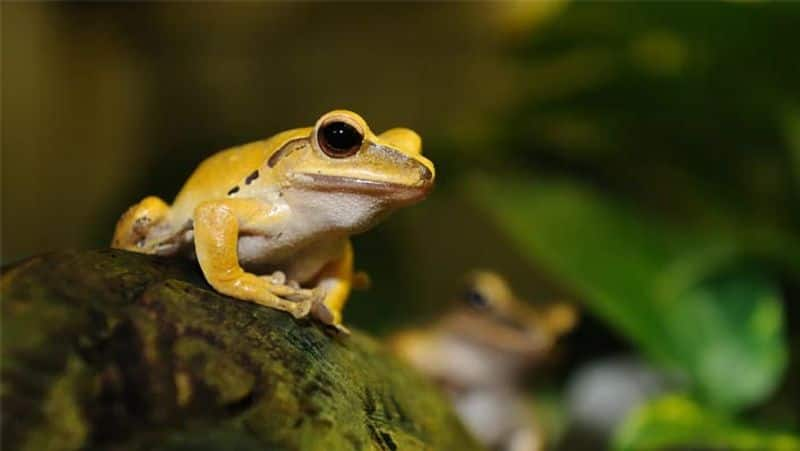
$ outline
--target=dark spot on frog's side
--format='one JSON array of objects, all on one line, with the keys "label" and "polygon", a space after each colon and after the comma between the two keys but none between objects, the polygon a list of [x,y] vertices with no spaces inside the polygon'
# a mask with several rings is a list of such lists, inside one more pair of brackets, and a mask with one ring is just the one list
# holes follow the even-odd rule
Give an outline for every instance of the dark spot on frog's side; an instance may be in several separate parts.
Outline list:
[{"label": "dark spot on frog's side", "polygon": [[256,170],[254,172],[247,176],[245,180],[245,184],[248,185],[250,184],[259,177],[259,172],[260,171]]},{"label": "dark spot on frog's side", "polygon": [[232,195],[238,192],[240,188],[238,187],[240,186],[235,186],[229,190],[227,194],[230,195]]}]

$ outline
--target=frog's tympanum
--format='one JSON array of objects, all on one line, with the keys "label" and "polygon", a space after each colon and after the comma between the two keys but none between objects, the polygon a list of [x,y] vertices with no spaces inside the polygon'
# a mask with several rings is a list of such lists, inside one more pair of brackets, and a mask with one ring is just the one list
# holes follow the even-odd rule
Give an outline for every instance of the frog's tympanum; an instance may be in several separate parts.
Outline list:
[{"label": "frog's tympanum", "polygon": [[538,451],[543,449],[543,436],[521,385],[521,378],[529,368],[546,356],[560,336],[573,328],[578,316],[573,307],[560,303],[535,308],[517,299],[503,278],[491,272],[475,272],[467,278],[466,288],[459,297],[457,306],[429,328],[401,332],[390,339],[390,345],[397,354],[441,386],[450,396],[459,415],[469,430],[489,448],[506,451]]},{"label": "frog's tympanum", "polygon": [[217,291],[235,298],[286,311],[299,318],[309,314],[342,330],[342,310],[354,281],[352,248],[348,237],[373,227],[391,211],[421,201],[431,189],[434,181],[434,165],[421,154],[421,139],[414,131],[398,127],[375,136],[360,116],[350,111],[336,110],[323,115],[314,126],[285,131],[270,138],[219,152],[202,162],[187,181],[171,205],[156,197],[147,197],[124,213],[117,224],[112,243],[112,247],[150,254],[171,255],[183,252],[196,257],[207,281]]}]

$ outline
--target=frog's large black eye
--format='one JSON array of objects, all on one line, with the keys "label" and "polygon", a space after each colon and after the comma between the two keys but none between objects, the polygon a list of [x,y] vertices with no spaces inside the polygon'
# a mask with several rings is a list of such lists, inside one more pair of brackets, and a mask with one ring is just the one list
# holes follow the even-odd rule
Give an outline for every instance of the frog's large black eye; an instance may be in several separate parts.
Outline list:
[{"label": "frog's large black eye", "polygon": [[354,126],[346,122],[339,120],[334,120],[324,124],[319,129],[317,137],[321,149],[329,156],[335,158],[343,158],[353,155],[360,148],[364,138],[363,134]]},{"label": "frog's large black eye", "polygon": [[464,302],[468,305],[473,308],[481,310],[490,308],[490,304],[488,299],[484,295],[478,291],[473,289],[469,289],[464,293],[463,298]]}]

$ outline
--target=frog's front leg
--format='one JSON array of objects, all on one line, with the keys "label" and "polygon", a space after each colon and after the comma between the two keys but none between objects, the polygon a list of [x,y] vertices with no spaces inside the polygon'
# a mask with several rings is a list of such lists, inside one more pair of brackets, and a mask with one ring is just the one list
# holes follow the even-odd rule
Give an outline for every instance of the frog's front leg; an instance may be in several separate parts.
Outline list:
[{"label": "frog's front leg", "polygon": [[230,199],[206,202],[198,206],[194,213],[194,239],[197,258],[206,279],[217,291],[232,297],[289,312],[296,318],[306,317],[312,307],[313,295],[312,291],[275,283],[268,277],[260,277],[244,271],[239,264],[237,246],[240,229],[255,223],[262,225],[270,220],[268,206],[259,201],[244,199]]},{"label": "frog's front leg", "polygon": [[318,303],[314,305],[312,313],[318,320],[335,327],[340,331],[349,334],[349,330],[342,325],[342,311],[347,300],[353,284],[354,275],[353,266],[353,252],[352,245],[348,239],[345,245],[341,257],[327,264],[317,276],[317,285],[315,289],[324,293],[323,299]]}]

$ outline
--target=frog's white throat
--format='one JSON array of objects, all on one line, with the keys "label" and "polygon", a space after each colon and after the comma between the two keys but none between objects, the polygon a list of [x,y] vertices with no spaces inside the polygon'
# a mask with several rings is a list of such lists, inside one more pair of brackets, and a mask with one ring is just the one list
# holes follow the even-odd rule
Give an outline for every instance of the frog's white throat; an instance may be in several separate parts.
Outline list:
[{"label": "frog's white throat", "polygon": [[291,188],[283,191],[283,199],[291,211],[294,218],[299,219],[293,223],[302,230],[295,231],[301,234],[316,235],[322,232],[339,233],[347,235],[360,233],[374,226],[394,210],[391,200],[376,196],[363,193],[329,192],[297,188]]}]

